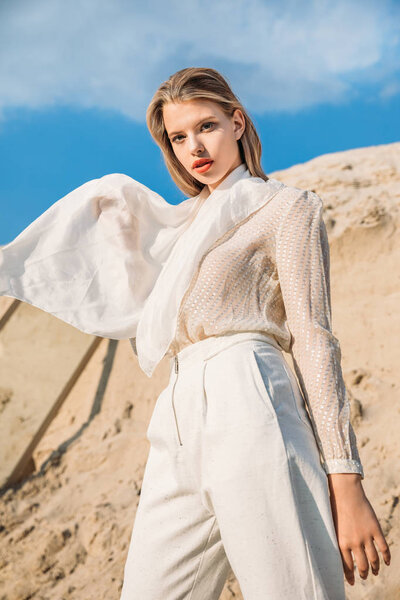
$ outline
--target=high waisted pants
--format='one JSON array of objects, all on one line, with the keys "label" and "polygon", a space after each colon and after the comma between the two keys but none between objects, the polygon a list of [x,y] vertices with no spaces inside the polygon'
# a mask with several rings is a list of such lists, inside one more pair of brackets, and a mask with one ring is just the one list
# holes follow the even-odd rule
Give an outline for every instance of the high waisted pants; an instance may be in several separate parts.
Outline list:
[{"label": "high waisted pants", "polygon": [[147,432],[150,447],[124,572],[124,583],[120,600],[218,600],[228,575],[233,571],[245,600],[345,600],[343,570],[330,506],[327,476],[322,467],[314,435],[298,383],[274,338],[262,333],[241,332],[208,338],[186,347],[171,362],[170,382],[158,397]]}]

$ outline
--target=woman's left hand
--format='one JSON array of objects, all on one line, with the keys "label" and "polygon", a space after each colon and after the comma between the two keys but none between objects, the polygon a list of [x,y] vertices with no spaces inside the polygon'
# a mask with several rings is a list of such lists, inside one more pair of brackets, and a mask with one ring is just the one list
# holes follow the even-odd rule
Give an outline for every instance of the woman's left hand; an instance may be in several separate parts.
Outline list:
[{"label": "woman's left hand", "polygon": [[353,553],[359,574],[362,579],[367,579],[370,563],[372,574],[377,575],[379,571],[380,562],[378,553],[374,541],[383,555],[384,562],[389,566],[391,558],[390,550],[382,531],[380,524],[372,507],[364,492],[359,474],[349,473],[328,474],[330,498],[334,523],[343,565],[345,577],[349,584],[354,585],[354,568]]}]

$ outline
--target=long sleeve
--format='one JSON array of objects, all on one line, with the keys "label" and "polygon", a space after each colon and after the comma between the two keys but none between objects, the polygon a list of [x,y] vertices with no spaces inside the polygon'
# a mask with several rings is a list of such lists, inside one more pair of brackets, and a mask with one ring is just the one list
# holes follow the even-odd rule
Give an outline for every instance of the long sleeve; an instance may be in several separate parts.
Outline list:
[{"label": "long sleeve", "polygon": [[322,216],[323,207],[322,200],[313,192],[305,191],[289,204],[279,225],[276,242],[276,256],[278,273],[286,314],[287,324],[292,337],[291,348],[294,367],[308,407],[317,443],[323,459],[323,467],[326,473],[338,473],[357,472],[364,478],[364,474],[358,451],[356,437],[350,421],[350,408],[341,368],[341,351],[339,341],[332,333],[331,318],[330,273],[330,252],[326,228]]}]

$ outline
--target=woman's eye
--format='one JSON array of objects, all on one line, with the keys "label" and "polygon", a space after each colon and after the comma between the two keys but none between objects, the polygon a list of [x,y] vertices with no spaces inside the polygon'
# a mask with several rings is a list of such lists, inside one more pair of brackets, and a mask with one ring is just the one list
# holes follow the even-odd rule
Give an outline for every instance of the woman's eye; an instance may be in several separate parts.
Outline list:
[{"label": "woman's eye", "polygon": [[[178,135],[173,138],[172,137],[172,142],[176,142],[180,143],[178,138],[184,137],[182,135]],[[214,122],[207,122],[202,124],[202,128],[208,125],[212,127],[214,124]],[[211,128],[207,128],[208,130]]]}]

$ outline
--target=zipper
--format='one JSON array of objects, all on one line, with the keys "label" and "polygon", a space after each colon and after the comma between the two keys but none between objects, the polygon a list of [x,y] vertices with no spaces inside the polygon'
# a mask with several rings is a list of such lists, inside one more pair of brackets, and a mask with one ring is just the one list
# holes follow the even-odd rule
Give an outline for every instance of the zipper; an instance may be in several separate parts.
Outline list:
[{"label": "zipper", "polygon": [[173,387],[172,394],[172,407],[173,409],[177,432],[179,443],[181,446],[183,445],[181,439],[179,431],[178,423],[174,404],[174,392],[176,383],[178,378],[179,368],[178,356],[176,355],[174,356],[175,364],[175,373],[177,374],[175,380]]}]

